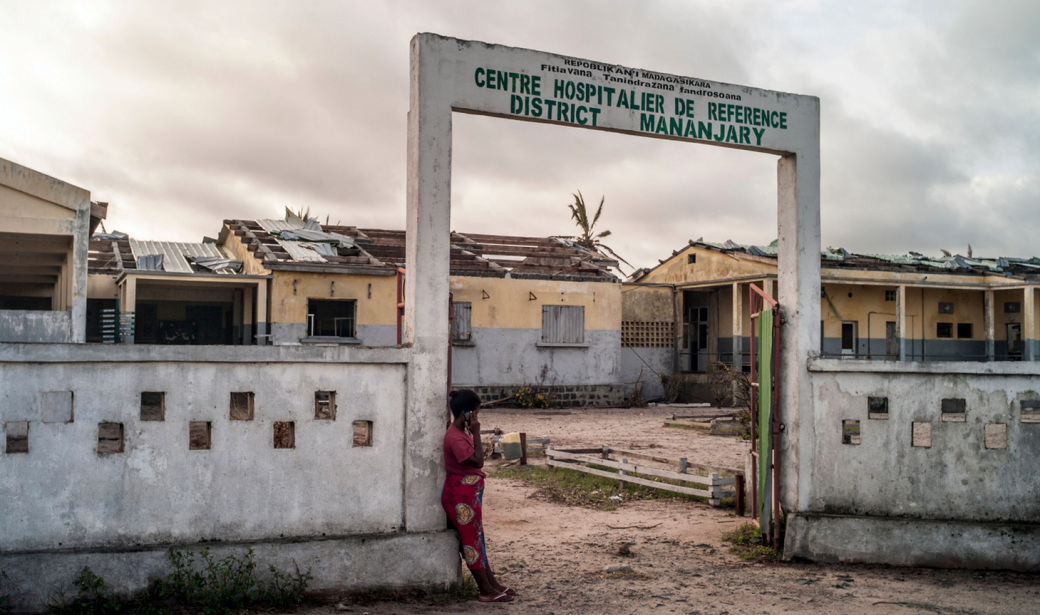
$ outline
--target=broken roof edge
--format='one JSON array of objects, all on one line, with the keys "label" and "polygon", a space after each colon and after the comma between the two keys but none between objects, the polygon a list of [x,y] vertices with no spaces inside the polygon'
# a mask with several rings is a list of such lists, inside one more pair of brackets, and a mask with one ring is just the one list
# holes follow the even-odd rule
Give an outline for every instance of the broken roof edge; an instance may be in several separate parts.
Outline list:
[{"label": "broken roof edge", "polygon": [[[971,258],[960,255],[952,255],[939,258],[931,258],[911,250],[905,255],[861,254],[850,252],[842,248],[829,247],[821,250],[821,268],[832,269],[851,269],[869,271],[908,272],[908,267],[920,272],[933,272],[937,274],[972,276],[999,276],[1028,281],[1034,278],[1032,273],[1009,271],[1005,269],[1016,267],[1037,270],[1036,278],[1040,278],[1040,260],[1035,257],[1029,258],[1000,257],[994,258]],[[717,252],[733,257],[774,264],[779,260],[776,252],[778,239],[766,246],[742,245],[729,240],[722,244],[698,240],[688,240],[687,245],[658,262],[655,266],[636,269],[626,281],[632,283],[638,282],[690,249],[695,248]]]}]

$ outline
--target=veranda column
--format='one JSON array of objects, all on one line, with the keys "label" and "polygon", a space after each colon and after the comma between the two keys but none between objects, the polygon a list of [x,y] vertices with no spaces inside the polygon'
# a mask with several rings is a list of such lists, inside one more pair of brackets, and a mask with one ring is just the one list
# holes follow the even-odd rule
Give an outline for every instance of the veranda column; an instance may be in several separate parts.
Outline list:
[{"label": "veranda column", "polygon": [[984,293],[984,321],[986,362],[993,362],[995,359],[995,326],[994,303],[994,291],[987,289]]},{"label": "veranda column", "polygon": [[743,367],[742,354],[742,333],[743,295],[741,283],[732,283],[732,308],[733,312],[732,319],[732,341],[733,347],[732,362],[734,370],[738,372],[742,371]]},{"label": "veranda column", "polygon": [[1028,361],[1036,360],[1034,346],[1036,335],[1034,330],[1035,326],[1034,299],[1035,291],[1034,287],[1028,286],[1023,290],[1023,324],[1022,339],[1023,347],[1023,360]]},{"label": "veranda column", "polygon": [[898,361],[906,361],[907,357],[906,312],[906,289],[905,285],[898,285],[896,293],[896,336],[898,341],[899,351]]}]

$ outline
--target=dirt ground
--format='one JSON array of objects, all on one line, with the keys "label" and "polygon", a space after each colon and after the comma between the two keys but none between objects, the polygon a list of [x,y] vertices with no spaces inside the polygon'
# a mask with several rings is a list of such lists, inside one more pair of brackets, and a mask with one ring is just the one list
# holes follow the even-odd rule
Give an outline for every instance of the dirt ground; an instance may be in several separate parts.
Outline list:
[{"label": "dirt ground", "polygon": [[[450,613],[562,614],[567,613],[675,613],[705,615],[804,613],[864,615],[943,614],[1040,614],[1040,576],[998,572],[899,568],[769,561],[748,562],[731,553],[721,537],[741,523],[731,510],[719,510],[702,503],[648,500],[624,503],[616,511],[600,511],[555,504],[530,497],[535,490],[520,481],[493,477],[488,480],[485,496],[485,524],[490,561],[501,581],[520,592],[515,603],[496,605],[462,602],[439,606],[389,602],[350,606],[352,613],[372,615]],[[570,410],[538,415],[536,411],[496,410],[481,415],[483,427],[550,436],[557,447],[587,447],[609,444],[631,448],[652,448],[667,457],[687,457],[689,461],[739,467],[748,445],[732,437],[714,437],[689,430],[663,427],[663,418],[674,412],[685,414],[688,409],[650,408],[639,410]],[[604,567],[613,564],[631,565],[634,574],[604,574]],[[308,615],[342,612],[331,606],[308,610]],[[617,554],[622,545],[629,545],[630,557]]]}]

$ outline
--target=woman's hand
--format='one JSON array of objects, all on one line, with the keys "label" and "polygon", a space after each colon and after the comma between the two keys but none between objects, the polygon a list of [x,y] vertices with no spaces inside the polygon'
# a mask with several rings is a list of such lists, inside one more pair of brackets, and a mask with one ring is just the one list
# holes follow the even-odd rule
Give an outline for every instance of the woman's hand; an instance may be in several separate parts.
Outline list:
[{"label": "woman's hand", "polygon": [[469,427],[470,431],[474,433],[479,432],[480,428],[479,415],[479,410],[472,411],[469,423]]}]

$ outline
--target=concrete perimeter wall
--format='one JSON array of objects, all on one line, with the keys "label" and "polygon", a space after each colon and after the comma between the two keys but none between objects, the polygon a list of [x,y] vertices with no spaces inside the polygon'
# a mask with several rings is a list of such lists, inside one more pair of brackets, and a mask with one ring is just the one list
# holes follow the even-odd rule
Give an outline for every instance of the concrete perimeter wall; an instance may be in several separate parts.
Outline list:
[{"label": "concrete perimeter wall", "polygon": [[[1040,570],[1040,464],[1040,423],[1022,421],[1022,400],[1040,400],[1040,366],[1034,363],[907,363],[859,361],[813,360],[809,367],[812,377],[814,436],[809,472],[809,507],[792,516],[786,549],[788,556],[804,556],[815,560],[877,562],[914,565],[943,565]],[[965,399],[965,421],[943,421],[942,399]],[[868,397],[888,398],[888,419],[869,417]],[[859,444],[843,443],[844,420],[859,420]],[[930,426],[930,445],[914,446],[914,423]]]},{"label": "concrete perimeter wall", "polygon": [[[50,591],[68,585],[85,564],[103,575],[119,591],[134,591],[166,572],[168,547],[239,549],[255,546],[274,563],[287,563],[290,552],[302,569],[313,568],[313,589],[358,589],[377,586],[445,585],[458,578],[457,546],[450,535],[437,531],[406,535],[405,482],[407,348],[195,347],[1,344],[0,349],[0,420],[5,424],[28,422],[28,453],[5,450],[0,467],[0,566],[11,578],[13,606],[18,609],[41,609]],[[103,422],[123,425],[123,452],[99,453],[99,426]],[[165,392],[165,420],[142,421],[141,392]],[[230,393],[253,392],[253,420],[231,420]],[[189,450],[190,421],[210,422],[210,450]],[[315,391],[336,391],[336,419],[315,418]],[[295,447],[275,448],[275,422],[293,422]],[[353,421],[372,421],[372,446],[353,446]]]},{"label": "concrete perimeter wall", "polygon": [[0,310],[0,340],[7,342],[34,342],[67,343],[72,341],[71,319],[69,311],[13,310]]}]

